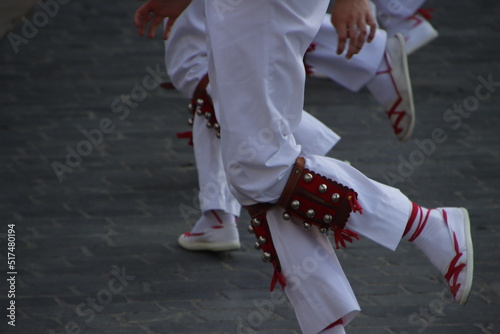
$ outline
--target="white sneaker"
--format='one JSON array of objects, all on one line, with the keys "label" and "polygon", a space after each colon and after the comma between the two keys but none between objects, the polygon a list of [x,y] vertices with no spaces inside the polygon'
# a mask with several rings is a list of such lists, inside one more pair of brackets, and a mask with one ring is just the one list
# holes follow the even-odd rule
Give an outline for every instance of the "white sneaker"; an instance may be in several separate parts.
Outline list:
[{"label": "white sneaker", "polygon": [[397,21],[393,23],[391,22],[385,29],[390,37],[398,33],[402,33],[406,41],[406,50],[408,55],[409,55],[438,37],[438,33],[429,22],[420,14],[418,13],[412,16],[411,16],[404,20]]},{"label": "white sneaker", "polygon": [[412,91],[405,47],[405,41],[403,35],[399,33],[392,37],[387,39],[386,51],[385,55],[390,69],[390,74],[398,96],[397,100],[391,102],[383,107],[390,120],[393,130],[398,140],[405,141],[409,139],[413,132],[415,121],[415,109],[413,100]]},{"label": "white sneaker", "polygon": [[181,247],[187,250],[194,251],[228,251],[240,249],[240,244],[238,231],[236,225],[215,225],[210,228],[197,233],[188,232],[183,234],[178,238],[178,242]]},{"label": "white sneaker", "polygon": [[449,230],[451,240],[454,246],[454,257],[445,261],[449,265],[439,268],[447,281],[451,292],[456,302],[463,306],[467,301],[471,290],[473,279],[473,271],[474,267],[473,260],[473,248],[468,211],[464,208],[436,208],[441,212]]}]

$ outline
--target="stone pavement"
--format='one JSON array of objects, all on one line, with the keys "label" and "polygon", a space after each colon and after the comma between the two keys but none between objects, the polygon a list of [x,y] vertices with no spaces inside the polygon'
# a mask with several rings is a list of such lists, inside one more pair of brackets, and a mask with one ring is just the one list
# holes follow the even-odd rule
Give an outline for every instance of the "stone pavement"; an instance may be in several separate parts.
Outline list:
[{"label": "stone pavement", "polygon": [[[242,250],[230,253],[192,253],[181,250],[176,243],[177,235],[190,229],[199,213],[196,201],[197,182],[192,149],[174,136],[178,131],[186,131],[186,100],[179,93],[152,87],[152,79],[164,80],[162,42],[138,38],[131,19],[139,1],[53,1],[51,9],[36,8],[35,15],[4,38],[0,46],[0,254],[1,268],[0,300],[2,333],[90,333],[94,334],[193,333],[300,333],[292,308],[279,291],[269,294],[268,287],[272,271],[253,248],[254,237],[245,232],[248,216],[244,213],[239,224],[243,245]],[[436,2],[433,22],[440,32],[439,39],[409,58],[418,114],[414,137],[404,145],[395,140],[384,115],[367,92],[351,93],[326,80],[308,79],[305,107],[344,137],[330,155],[347,160],[374,179],[397,186],[417,202],[429,206],[465,206],[470,210],[475,246],[475,282],[469,303],[462,307],[449,303],[443,280],[422,255],[405,241],[394,254],[365,239],[337,253],[362,306],[362,313],[346,328],[349,334],[446,334],[500,333],[500,115],[500,45],[500,4],[492,0],[461,2],[447,0]],[[9,238],[15,241],[15,266],[7,268]],[[15,315],[15,327],[10,326],[5,313]],[[448,111],[462,103],[462,113]],[[6,310],[14,300],[16,311]]]}]

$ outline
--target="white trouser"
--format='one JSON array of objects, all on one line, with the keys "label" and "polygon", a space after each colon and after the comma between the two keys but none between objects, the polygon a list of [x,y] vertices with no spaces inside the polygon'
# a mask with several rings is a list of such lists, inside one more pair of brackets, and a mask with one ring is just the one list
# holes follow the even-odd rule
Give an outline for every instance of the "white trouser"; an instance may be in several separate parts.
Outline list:
[{"label": "white trouser", "polygon": [[[220,144],[220,139],[217,138],[213,129],[207,128],[205,117],[196,116],[194,119],[193,130],[193,142],[195,159],[198,173],[200,210],[204,212],[211,210],[222,210],[235,216],[240,216],[241,206],[230,191],[224,171],[221,155]],[[301,122],[298,127],[296,137],[298,143],[304,143],[301,147],[301,155],[316,154],[324,155],[337,143],[340,137],[318,120],[304,111]],[[257,148],[265,146],[268,139],[265,134],[257,139],[261,146]],[[259,154],[256,150],[254,154]]]},{"label": "white trouser", "polygon": [[[221,146],[223,163],[227,176],[240,203],[248,205],[258,202],[275,202],[280,196],[296,158],[300,153],[295,136],[301,117],[305,76],[302,60],[305,51],[319,28],[328,4],[328,0],[322,0],[312,3],[301,0],[242,0],[223,10],[214,1],[206,0],[207,28],[210,48],[209,57],[209,70],[218,118],[222,129]],[[282,220],[280,208],[274,207],[267,216],[283,273],[289,282],[285,290],[294,308],[303,333],[317,333],[341,317],[347,324],[360,309],[329,243],[325,242],[315,229],[304,231],[298,221],[293,224]],[[351,214],[347,227],[391,249],[395,249],[400,239],[411,211],[411,202],[396,189],[378,183],[367,178],[355,169],[334,159],[308,155],[306,159],[306,167],[354,189],[359,195],[359,202],[363,208],[363,215]],[[248,153],[255,148],[255,138],[264,133],[272,133],[264,147],[260,147],[257,155]],[[309,268],[307,276],[297,289],[296,269],[302,266]]]},{"label": "white trouser", "polygon": [[[200,79],[208,72],[207,57],[207,46],[205,24],[204,2],[195,0],[177,20],[172,28],[168,40],[165,44],[165,61],[168,73],[172,83],[178,90],[188,97],[191,98]],[[193,138],[195,157],[198,170],[200,209],[204,212],[211,210],[221,210],[239,217],[241,207],[229,190],[222,163],[220,147],[220,141],[215,135],[215,131],[206,127],[206,122],[203,117],[195,117],[193,127]],[[325,155],[338,141],[340,137],[314,117],[304,111],[302,120],[295,135],[297,141],[301,146],[301,155],[316,154]],[[248,154],[256,154],[267,145],[268,137],[272,132],[261,132],[255,139],[255,149]]]},{"label": "white trouser", "polygon": [[377,8],[377,15],[380,24],[384,27],[386,27],[395,21],[405,19],[411,16],[421,7],[425,0],[372,0],[375,4]]},{"label": "white trouser", "polygon": [[[227,177],[236,192],[235,196],[242,205],[249,205],[259,202],[275,202],[279,198],[290,173],[290,169],[300,152],[300,147],[297,143],[293,134],[300,123],[303,105],[305,74],[302,58],[316,33],[325,14],[328,0],[321,0],[311,3],[300,0],[240,0],[232,7],[223,11],[217,6],[218,2],[206,1],[207,31],[210,45],[215,46],[209,50],[209,75],[211,80],[217,117],[221,126],[221,151]],[[249,153],[256,149],[254,138],[265,133],[272,133],[264,148],[260,149],[257,155]]]},{"label": "white trouser", "polygon": [[364,86],[374,77],[385,52],[387,36],[385,30],[377,29],[374,40],[370,43],[366,43],[360,53],[356,55],[349,60],[345,59],[345,53],[341,55],[336,54],[338,35],[331,22],[331,17],[328,13],[323,19],[321,26],[313,41],[314,48],[311,52],[307,52],[305,58],[305,63],[312,67],[312,71],[321,73],[344,87],[352,91],[357,92]]}]

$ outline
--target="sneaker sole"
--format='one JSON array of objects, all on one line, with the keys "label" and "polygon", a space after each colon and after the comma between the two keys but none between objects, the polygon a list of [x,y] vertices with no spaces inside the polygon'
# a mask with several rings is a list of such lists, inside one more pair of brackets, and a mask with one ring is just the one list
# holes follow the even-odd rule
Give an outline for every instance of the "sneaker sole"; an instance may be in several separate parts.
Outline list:
[{"label": "sneaker sole", "polygon": [[178,240],[178,244],[184,249],[191,251],[212,251],[216,252],[227,251],[238,250],[241,246],[240,242],[219,242],[215,243],[203,242],[186,242],[181,236]]},{"label": "sneaker sole", "polygon": [[474,265],[473,254],[473,246],[471,234],[470,220],[468,212],[465,208],[460,208],[464,216],[464,225],[466,240],[467,252],[466,281],[463,294],[460,300],[458,301],[460,305],[465,305],[468,300],[472,286],[473,280]]}]

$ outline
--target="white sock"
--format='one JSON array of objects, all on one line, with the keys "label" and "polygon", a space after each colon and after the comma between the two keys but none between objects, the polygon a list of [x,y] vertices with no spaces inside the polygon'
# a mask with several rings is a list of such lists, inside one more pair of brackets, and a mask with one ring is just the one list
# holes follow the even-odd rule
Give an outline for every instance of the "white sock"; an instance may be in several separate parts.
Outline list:
[{"label": "white sock", "polygon": [[222,227],[226,224],[236,224],[236,217],[221,210],[211,210],[203,212],[203,214],[198,220],[190,233],[200,233],[206,230],[215,226]]},{"label": "white sock", "polygon": [[424,208],[413,203],[412,213],[408,222],[403,238],[415,244],[418,248],[422,250],[437,269],[444,273],[448,268],[450,261],[456,254],[449,230],[447,226],[441,210],[431,209]]},{"label": "white sock", "polygon": [[390,73],[391,69],[388,65],[385,54],[378,68],[376,74],[372,79],[366,86],[375,99],[383,108],[389,108],[399,99],[392,77]]}]

